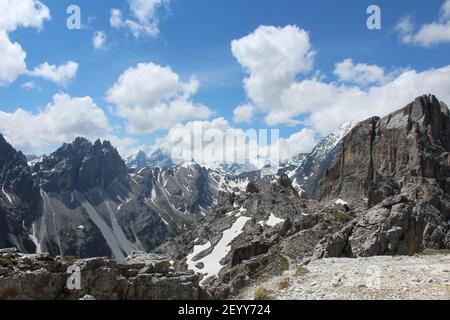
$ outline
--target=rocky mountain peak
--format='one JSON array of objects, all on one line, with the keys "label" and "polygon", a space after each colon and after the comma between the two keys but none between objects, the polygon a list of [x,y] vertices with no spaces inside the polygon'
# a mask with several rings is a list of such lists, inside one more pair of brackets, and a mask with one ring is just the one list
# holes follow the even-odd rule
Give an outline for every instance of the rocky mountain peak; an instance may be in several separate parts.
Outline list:
[{"label": "rocky mountain peak", "polygon": [[88,139],[78,137],[71,144],[65,144],[51,155],[45,158],[34,167],[34,171],[39,175],[43,188],[47,191],[77,190],[81,192],[97,187],[103,188],[107,186],[117,177],[126,173],[127,169],[117,150],[113,147],[109,141],[104,141],[96,140],[93,145]]},{"label": "rocky mountain peak", "polygon": [[375,205],[388,196],[393,195],[408,183],[420,183],[425,179],[436,179],[444,190],[449,190],[450,130],[450,121],[448,108],[432,95],[425,95],[417,98],[407,106],[382,118],[375,117],[359,123],[344,139],[342,150],[339,154],[335,165],[328,172],[318,191],[317,196],[319,200],[334,199],[338,198],[349,199],[360,197],[369,198],[369,205]]}]

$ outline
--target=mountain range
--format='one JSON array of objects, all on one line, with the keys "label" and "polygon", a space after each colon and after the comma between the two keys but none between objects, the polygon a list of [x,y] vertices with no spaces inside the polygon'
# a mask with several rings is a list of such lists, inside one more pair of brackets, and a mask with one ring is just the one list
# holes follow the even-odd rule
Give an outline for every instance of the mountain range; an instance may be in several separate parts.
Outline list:
[{"label": "mountain range", "polygon": [[206,168],[192,162],[174,165],[161,149],[149,157],[143,151],[124,161],[111,143],[78,138],[49,155],[34,160],[30,168],[26,156],[15,150],[0,134],[0,248],[16,247],[22,253],[48,253],[52,256],[109,257],[121,261],[136,252],[151,252],[167,258],[174,273],[193,272],[201,278],[201,285],[212,298],[224,298],[237,295],[241,289],[265,275],[276,275],[293,266],[326,257],[363,257],[379,255],[410,255],[428,248],[439,249],[450,248],[450,120],[448,107],[431,94],[417,98],[405,107],[383,118],[375,117],[359,123],[348,123],[327,137],[309,154],[300,154],[282,164],[277,175],[261,178],[260,171],[227,166],[219,168]]}]

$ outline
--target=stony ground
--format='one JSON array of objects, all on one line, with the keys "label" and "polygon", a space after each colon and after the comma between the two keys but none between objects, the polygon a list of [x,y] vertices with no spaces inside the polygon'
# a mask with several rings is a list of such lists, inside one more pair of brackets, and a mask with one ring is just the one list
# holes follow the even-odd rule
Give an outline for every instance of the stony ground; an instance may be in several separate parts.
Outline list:
[{"label": "stony ground", "polygon": [[326,259],[315,261],[303,267],[298,267],[292,270],[286,271],[284,275],[253,286],[246,289],[239,298],[246,299],[252,299],[256,296],[261,299],[300,300],[389,300],[393,299],[408,300],[422,300],[426,299],[439,300],[450,300],[450,253],[433,255],[386,257],[378,257],[351,259]]}]

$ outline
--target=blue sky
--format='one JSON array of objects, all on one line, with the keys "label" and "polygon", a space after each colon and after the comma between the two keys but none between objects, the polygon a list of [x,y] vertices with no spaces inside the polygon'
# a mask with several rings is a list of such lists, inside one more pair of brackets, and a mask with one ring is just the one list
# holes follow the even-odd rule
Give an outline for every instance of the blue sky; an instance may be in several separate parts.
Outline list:
[{"label": "blue sky", "polygon": [[[369,109],[355,115],[356,121],[373,112],[385,113],[399,107],[415,93],[443,92],[446,84],[429,76],[423,87],[396,97],[387,89],[382,89],[383,103],[390,107],[380,107],[370,96],[360,100],[345,100],[341,91],[357,87],[364,92],[388,85],[408,70],[419,73],[448,66],[450,54],[450,35],[429,39],[417,35],[425,24],[440,23],[446,31],[447,23],[443,0],[419,1],[366,1],[356,0],[340,1],[322,0],[310,1],[288,0],[171,0],[155,6],[155,10],[147,20],[157,24],[158,35],[135,35],[126,26],[115,28],[110,23],[111,9],[120,9],[124,19],[139,20],[126,0],[97,1],[69,0],[41,0],[51,13],[51,19],[44,19],[37,25],[26,27],[20,19],[7,33],[10,43],[19,43],[26,55],[26,68],[31,71],[46,61],[49,65],[60,66],[71,60],[78,64],[77,72],[64,85],[59,81],[49,81],[49,77],[23,73],[0,87],[0,131],[17,147],[27,152],[50,152],[72,134],[83,134],[76,130],[66,133],[48,131],[55,139],[41,138],[31,144],[18,132],[26,121],[18,121],[17,126],[11,123],[18,117],[11,117],[20,107],[34,116],[51,103],[55,94],[64,94],[71,98],[90,96],[94,104],[104,112],[110,131],[98,137],[114,136],[118,139],[130,138],[134,140],[118,142],[124,154],[142,147],[149,149],[159,138],[164,140],[168,132],[167,128],[140,130],[129,130],[127,116],[117,116],[118,103],[106,98],[108,92],[128,68],[135,68],[141,62],[169,68],[186,84],[194,75],[201,85],[187,99],[195,105],[200,104],[209,109],[210,114],[201,118],[207,122],[222,116],[232,128],[280,128],[282,138],[287,139],[305,129],[306,141],[313,136],[315,141],[328,132],[335,129],[339,120],[350,120],[352,113],[341,117],[328,126],[316,119],[325,117],[310,108],[327,110],[331,117],[348,103],[363,104],[361,108]],[[289,115],[280,120],[267,120],[267,116],[277,107],[250,93],[243,83],[244,78],[262,78],[262,74],[251,74],[231,50],[231,42],[255,33],[259,26],[273,26],[281,30],[287,26],[293,26],[308,33],[309,52],[314,51],[313,65],[303,72],[298,72],[289,85],[301,84],[303,80],[314,79],[321,83],[335,86],[329,90],[336,94],[337,106],[319,100],[290,114],[290,104],[284,107]],[[381,8],[382,30],[369,30],[366,25],[367,7],[375,3]],[[82,30],[68,30],[66,8],[74,3],[81,8]],[[368,81],[355,81],[355,72],[368,72],[370,66],[378,66],[384,70],[384,77]],[[248,123],[233,122],[233,113],[236,107],[243,104],[252,105],[252,116]],[[345,80],[336,74],[336,64],[352,58],[350,66],[353,78]],[[320,95],[322,91],[306,92],[304,88],[299,100],[295,102],[296,94],[289,98],[291,105],[300,105],[311,96]],[[103,31],[107,38],[101,49],[95,49],[92,42],[93,33]],[[406,16],[410,17],[407,31],[399,31],[399,24]],[[187,116],[173,121],[182,125],[197,119]],[[404,84],[421,83],[415,77]],[[309,149],[313,146],[310,142],[299,148]],[[447,100],[450,95],[449,91],[440,99]],[[95,138],[90,131],[85,135]],[[34,88],[24,88],[25,83]],[[34,131],[30,129],[30,141]],[[350,113],[347,109],[340,114]],[[261,38],[268,34],[261,32]],[[401,38],[407,32],[408,38]]]}]

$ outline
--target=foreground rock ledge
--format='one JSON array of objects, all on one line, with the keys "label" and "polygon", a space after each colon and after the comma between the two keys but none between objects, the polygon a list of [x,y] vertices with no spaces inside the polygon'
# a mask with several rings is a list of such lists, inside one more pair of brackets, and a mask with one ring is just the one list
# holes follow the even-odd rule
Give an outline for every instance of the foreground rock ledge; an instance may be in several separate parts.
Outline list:
[{"label": "foreground rock ledge", "polygon": [[[191,273],[173,272],[169,261],[163,257],[157,255],[141,254],[135,254],[129,257],[122,263],[103,258],[99,258],[80,260],[68,257],[64,258],[53,258],[47,255],[26,255],[5,250],[4,254],[0,252],[0,300],[76,300],[90,297],[100,300],[195,300],[208,298],[199,285],[199,277]],[[74,270],[80,270],[80,289],[68,289],[68,282],[74,274],[69,273]]]},{"label": "foreground rock ledge", "polygon": [[421,255],[409,256],[383,256],[351,259],[347,258],[328,258],[314,261],[307,265],[296,269],[286,271],[282,276],[258,283],[246,288],[238,298],[245,299],[253,299],[258,291],[266,294],[265,298],[281,300],[438,300],[450,300],[450,254],[442,254]]}]

